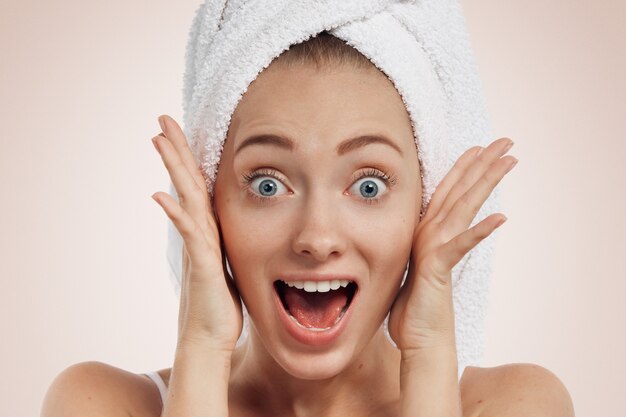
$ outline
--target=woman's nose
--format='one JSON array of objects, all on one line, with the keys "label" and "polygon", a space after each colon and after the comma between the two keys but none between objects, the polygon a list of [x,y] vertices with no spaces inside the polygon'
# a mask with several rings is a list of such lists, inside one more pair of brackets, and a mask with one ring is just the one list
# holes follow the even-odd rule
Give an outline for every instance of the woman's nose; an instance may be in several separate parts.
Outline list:
[{"label": "woman's nose", "polygon": [[294,252],[299,255],[313,258],[318,261],[322,262],[327,260],[330,256],[337,256],[344,253],[346,245],[345,236],[342,235],[342,231],[341,222],[335,204],[328,200],[315,202],[310,201],[303,209],[298,219],[297,229],[292,245]]}]

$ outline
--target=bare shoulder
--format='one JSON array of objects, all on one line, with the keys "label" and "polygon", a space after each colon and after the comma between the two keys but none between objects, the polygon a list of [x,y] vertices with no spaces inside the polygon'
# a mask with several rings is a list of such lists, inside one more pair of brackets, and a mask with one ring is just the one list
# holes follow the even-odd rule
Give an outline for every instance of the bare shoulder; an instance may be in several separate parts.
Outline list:
[{"label": "bare shoulder", "polygon": [[527,416],[574,417],[574,410],[571,396],[562,382],[556,375],[547,369],[535,364],[518,363],[487,368],[473,367],[467,367],[460,384],[464,412],[464,416],[483,417],[508,417]]},{"label": "bare shoulder", "polygon": [[146,377],[98,361],[89,361],[75,364],[65,369],[55,377],[47,391],[42,406],[41,417],[71,417],[75,416],[110,417],[122,416],[127,417],[151,417],[160,415],[161,405],[159,394],[153,387],[153,383]]}]

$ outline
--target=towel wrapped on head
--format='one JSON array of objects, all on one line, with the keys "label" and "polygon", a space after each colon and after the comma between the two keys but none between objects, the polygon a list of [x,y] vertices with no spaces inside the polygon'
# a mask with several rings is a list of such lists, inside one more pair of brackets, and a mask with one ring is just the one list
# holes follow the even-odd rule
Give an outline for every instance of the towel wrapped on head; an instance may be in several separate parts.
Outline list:
[{"label": "towel wrapped on head", "polygon": [[[480,82],[463,15],[458,0],[207,0],[197,9],[189,35],[183,93],[183,128],[193,154],[201,166],[211,195],[222,150],[232,115],[251,82],[285,50],[322,32],[328,32],[359,51],[390,79],[400,94],[410,117],[418,152],[423,190],[422,216],[437,186],[463,152],[476,145],[487,146],[492,139]],[[490,280],[494,233],[474,247],[453,269],[452,274],[459,380],[468,364],[478,366],[482,360],[485,317]],[[167,255],[176,296],[180,298],[182,251],[182,239],[172,222],[168,220],[168,242]],[[499,209],[497,187],[481,207],[471,226]],[[248,318],[244,307],[244,329],[238,344],[247,336]],[[170,182],[170,194],[177,199],[175,188]],[[386,334],[392,344],[387,329],[388,316],[384,323]]]}]

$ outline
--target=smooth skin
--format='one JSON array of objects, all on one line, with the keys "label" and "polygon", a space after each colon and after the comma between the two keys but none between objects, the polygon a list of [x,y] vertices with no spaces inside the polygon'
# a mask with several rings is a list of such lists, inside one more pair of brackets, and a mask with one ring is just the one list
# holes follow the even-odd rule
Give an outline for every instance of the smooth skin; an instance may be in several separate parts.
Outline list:
[{"label": "smooth skin", "polygon": [[[451,268],[505,219],[502,213],[494,213],[467,229],[484,201],[517,160],[506,154],[513,142],[507,138],[498,139],[485,148],[468,148],[439,185],[423,219],[419,221],[421,190],[417,157],[408,115],[396,90],[387,78],[375,72],[336,71],[319,73],[307,68],[288,69],[272,65],[253,82],[234,113],[221,159],[214,201],[209,200],[204,179],[194,160],[180,126],[169,116],[160,117],[163,133],[152,138],[179,195],[180,203],[161,191],[153,196],[176,226],[185,243],[177,352],[173,368],[160,371],[171,389],[163,416],[225,415],[238,416],[426,415],[433,416],[574,416],[570,395],[556,376],[544,368],[530,364],[512,364],[491,368],[467,367],[461,382],[457,383],[451,279]],[[270,299],[273,281],[282,270],[346,271],[359,276],[361,297],[349,327],[332,349],[310,350],[291,341],[278,322]],[[70,366],[55,379],[46,396],[41,416],[104,415],[160,416],[161,404],[155,385],[145,377],[94,361]],[[272,202],[252,197],[250,184],[241,183],[242,175],[268,165],[281,175],[263,175],[262,179],[273,179],[281,192]],[[347,138],[366,133],[385,133],[402,152],[381,144],[369,144],[338,157],[334,149]],[[290,151],[266,144],[253,146],[234,154],[244,138],[260,132],[290,135],[297,145]],[[359,185],[370,179],[385,193],[378,204],[367,204],[358,193]],[[240,296],[245,302],[253,322],[247,342],[235,350],[242,324]],[[395,180],[393,185],[371,175],[353,180],[365,168],[390,172]],[[390,346],[379,325],[391,307],[390,334],[400,349]],[[225,252],[235,277],[236,288],[225,274]],[[409,273],[404,287],[399,286],[408,259]]]}]

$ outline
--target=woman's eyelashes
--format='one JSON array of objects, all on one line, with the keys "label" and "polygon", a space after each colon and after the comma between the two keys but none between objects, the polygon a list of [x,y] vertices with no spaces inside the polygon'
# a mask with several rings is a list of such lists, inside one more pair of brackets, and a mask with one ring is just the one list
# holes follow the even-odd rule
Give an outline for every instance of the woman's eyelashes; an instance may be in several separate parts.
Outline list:
[{"label": "woman's eyelashes", "polygon": [[[262,203],[266,203],[270,202],[279,196],[289,191],[284,184],[285,180],[276,170],[269,168],[263,168],[256,170],[252,170],[244,174],[242,178],[242,185],[250,197]],[[387,194],[389,188],[394,186],[397,182],[396,176],[374,168],[367,168],[356,173],[356,178],[353,178],[353,184],[349,189],[349,193],[357,195],[360,200],[368,204],[375,204],[380,202],[383,197]]]},{"label": "woman's eyelashes", "polygon": [[358,171],[354,184],[348,189],[357,195],[363,201],[368,204],[374,204],[379,203],[386,194],[389,188],[394,186],[397,182],[397,177],[395,176],[374,168],[368,168],[359,172]]},{"label": "woman's eyelashes", "polygon": [[243,175],[242,181],[242,185],[251,197],[263,203],[269,202],[275,198],[275,196],[281,188],[285,191],[289,191],[283,184],[284,180],[277,171],[269,168],[261,168],[263,169],[253,170],[248,172]]}]

